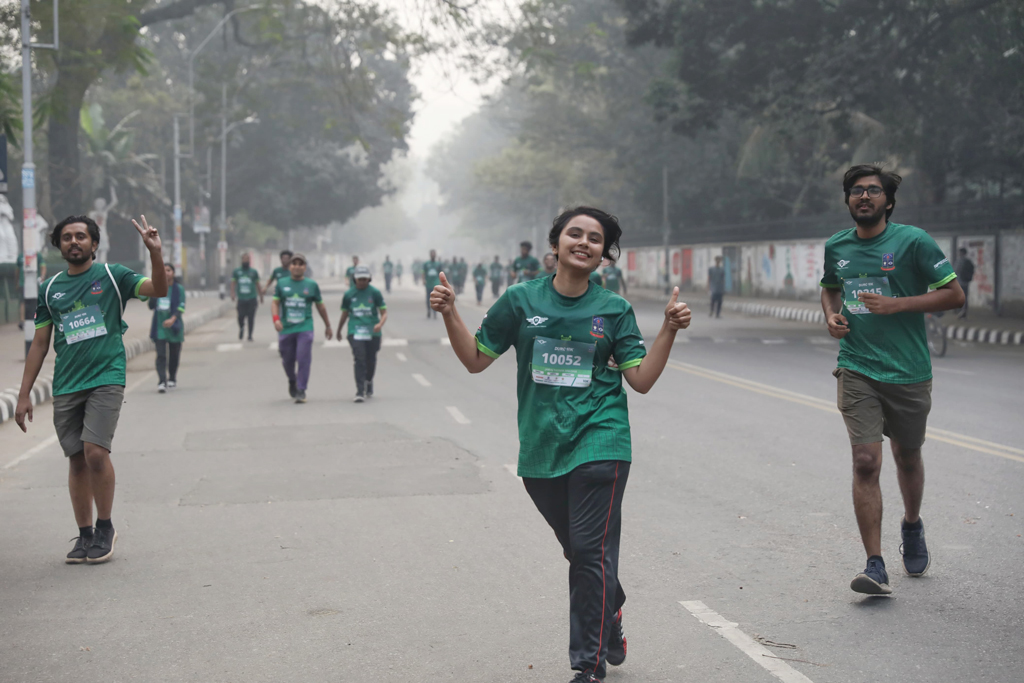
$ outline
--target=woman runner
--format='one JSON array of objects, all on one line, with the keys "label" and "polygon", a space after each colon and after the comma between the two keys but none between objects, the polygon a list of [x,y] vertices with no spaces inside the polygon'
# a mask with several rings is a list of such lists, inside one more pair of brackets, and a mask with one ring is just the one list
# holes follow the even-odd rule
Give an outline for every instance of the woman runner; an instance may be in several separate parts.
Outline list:
[{"label": "woman runner", "polygon": [[453,350],[471,374],[483,371],[508,348],[515,346],[518,366],[517,386],[520,447],[518,470],[527,491],[556,536],[570,564],[570,661],[576,683],[594,683],[604,679],[606,662],[617,666],[626,659],[626,642],[621,629],[621,607],[626,599],[617,577],[622,498],[630,467],[631,445],[626,394],[622,386],[623,376],[634,390],[647,394],[664,370],[677,330],[688,328],[692,314],[675,289],[666,308],[663,326],[648,352],[629,302],[588,280],[605,258],[616,259],[621,229],[615,217],[595,208],[577,207],[556,217],[548,239],[558,263],[556,274],[511,286],[490,309],[474,339],[455,308],[455,294],[444,273],[430,296],[431,306],[443,315]]}]

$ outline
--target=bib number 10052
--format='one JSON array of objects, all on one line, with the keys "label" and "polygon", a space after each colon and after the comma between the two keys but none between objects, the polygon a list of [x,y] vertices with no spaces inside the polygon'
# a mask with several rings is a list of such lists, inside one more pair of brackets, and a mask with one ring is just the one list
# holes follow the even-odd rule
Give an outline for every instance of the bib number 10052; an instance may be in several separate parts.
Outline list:
[{"label": "bib number 10052", "polygon": [[541,354],[545,365],[556,365],[565,366],[582,367],[583,356],[569,354],[545,353]]}]

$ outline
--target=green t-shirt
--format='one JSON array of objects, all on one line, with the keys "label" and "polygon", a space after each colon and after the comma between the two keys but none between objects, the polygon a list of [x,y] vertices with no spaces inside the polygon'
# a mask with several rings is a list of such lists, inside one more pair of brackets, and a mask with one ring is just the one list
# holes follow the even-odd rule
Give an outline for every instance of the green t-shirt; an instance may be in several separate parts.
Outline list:
[{"label": "green t-shirt", "polygon": [[490,280],[493,282],[499,282],[503,279],[505,272],[505,268],[502,264],[498,263],[491,263],[490,268]]},{"label": "green t-shirt", "polygon": [[313,325],[312,308],[314,303],[323,303],[319,286],[316,282],[308,278],[297,281],[289,276],[287,279],[278,281],[273,298],[280,302],[280,317],[283,327],[281,334],[289,334],[314,330]]},{"label": "green t-shirt", "polygon": [[477,333],[477,347],[484,354],[496,358],[514,345],[517,359],[518,422],[520,443],[518,472],[520,477],[553,478],[567,473],[584,463],[601,460],[631,460],[631,443],[626,394],[622,386],[621,372],[606,365],[613,354],[621,370],[639,365],[647,352],[630,303],[599,287],[589,286],[586,293],[573,299],[557,293],[549,276],[512,286],[492,305]]},{"label": "green t-shirt", "polygon": [[[177,282],[173,282],[170,287],[167,296],[158,298],[156,302],[156,327],[157,339],[173,343],[182,343],[184,339],[184,324],[175,325],[170,328],[163,327],[164,322],[173,315],[177,315],[180,321],[185,309],[186,295],[184,286]],[[177,311],[171,311],[171,288],[178,288],[179,303]]]},{"label": "green t-shirt", "polygon": [[443,268],[442,264],[437,261],[428,261],[423,264],[422,269],[424,284],[427,290],[431,290],[440,283],[439,275]]},{"label": "green t-shirt", "polygon": [[383,264],[383,271],[384,275],[392,275],[394,271],[394,266],[392,262],[387,259]]},{"label": "green t-shirt", "polygon": [[399,262],[396,267],[396,275],[400,278],[403,272],[403,266],[401,262]]},{"label": "green t-shirt", "polygon": [[357,340],[364,340],[381,336],[381,332],[374,332],[373,328],[380,320],[380,312],[386,310],[386,305],[380,291],[370,284],[364,289],[352,288],[347,291],[343,298],[341,309],[348,312],[349,316],[347,329],[348,335],[352,336]]},{"label": "green t-shirt", "polygon": [[609,265],[603,269],[602,273],[604,280],[604,286],[610,291],[618,293],[622,286],[622,272],[616,265]]},{"label": "green t-shirt", "polygon": [[535,257],[531,256],[521,257],[515,259],[513,263],[513,268],[517,274],[519,283],[535,279],[540,269],[540,263]]},{"label": "green t-shirt", "polygon": [[949,283],[956,277],[952,265],[932,238],[923,229],[890,222],[882,233],[870,239],[860,239],[854,227],[835,234],[826,242],[824,274],[820,283],[822,287],[842,289],[844,303],[843,314],[848,320],[850,332],[840,341],[838,367],[854,370],[880,382],[902,384],[922,382],[932,377],[924,314],[911,312],[888,315],[871,314],[855,300],[858,292],[871,291],[888,296],[903,297],[920,295]]},{"label": "green t-shirt", "polygon": [[271,277],[271,281],[276,282],[280,282],[284,280],[290,279],[291,275],[289,268],[281,266],[274,268]]},{"label": "green t-shirt", "polygon": [[247,268],[240,267],[233,270],[232,279],[237,287],[235,289],[238,300],[251,300],[257,298],[259,277],[258,271],[251,267]]},{"label": "green t-shirt", "polygon": [[110,276],[103,264],[94,263],[88,271],[72,276],[63,271],[40,284],[35,319],[35,329],[56,323],[53,335],[54,350],[56,354],[52,395],[62,395],[106,385],[124,386],[126,361],[122,336],[124,329],[121,304],[131,298],[146,299],[138,294],[140,286],[148,279],[119,264],[109,264]]},{"label": "green t-shirt", "polygon": [[355,270],[355,266],[351,266],[347,268],[345,275],[348,280],[350,288],[355,287],[355,279],[354,274]]},{"label": "green t-shirt", "polygon": [[589,279],[591,282],[598,286],[603,286],[602,276],[599,272],[595,271],[590,274]]},{"label": "green t-shirt", "polygon": [[478,264],[473,270],[473,274],[476,285],[481,286],[485,286],[488,275],[488,271],[482,264]]}]

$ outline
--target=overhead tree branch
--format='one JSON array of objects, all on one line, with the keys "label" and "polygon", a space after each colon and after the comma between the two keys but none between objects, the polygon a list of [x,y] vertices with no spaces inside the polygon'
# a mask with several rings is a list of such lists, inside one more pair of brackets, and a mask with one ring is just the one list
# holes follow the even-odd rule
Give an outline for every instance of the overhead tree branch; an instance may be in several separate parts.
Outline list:
[{"label": "overhead tree branch", "polygon": [[191,15],[198,9],[219,4],[223,5],[227,4],[226,0],[178,0],[140,13],[139,18],[140,26],[146,26],[165,21],[183,18]]}]

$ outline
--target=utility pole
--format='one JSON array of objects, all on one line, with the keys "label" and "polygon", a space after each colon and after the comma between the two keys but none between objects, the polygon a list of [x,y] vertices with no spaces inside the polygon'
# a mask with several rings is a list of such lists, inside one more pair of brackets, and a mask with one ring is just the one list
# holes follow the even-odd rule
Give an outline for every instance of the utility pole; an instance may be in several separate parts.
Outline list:
[{"label": "utility pole", "polygon": [[174,229],[173,252],[173,264],[180,275],[182,260],[182,218],[181,195],[180,161],[183,156],[180,151],[180,145],[179,114],[174,114],[173,119],[173,144],[174,164],[173,168],[174,184],[174,196],[173,213]]},{"label": "utility pole", "polygon": [[23,234],[22,243],[24,284],[23,289],[25,320],[24,329],[25,353],[27,357],[35,333],[34,324],[31,324],[37,304],[38,278],[37,210],[35,188],[35,171],[33,141],[31,49],[38,48],[59,50],[59,32],[57,0],[53,0],[54,35],[52,44],[31,44],[31,18],[29,0],[21,0],[22,75],[23,103],[23,141],[24,159],[22,167],[23,217]]},{"label": "utility pole", "polygon": [[218,288],[221,300],[226,296],[226,290],[225,274],[227,245],[226,238],[226,166],[227,144],[227,129],[226,84],[222,84],[221,136],[220,190],[220,209],[218,255]]},{"label": "utility pole", "polygon": [[663,198],[663,238],[664,258],[665,278],[664,276],[665,293],[667,294],[671,291],[670,250],[669,246],[670,238],[670,232],[668,192],[668,173],[667,164],[663,164],[662,172]]}]

